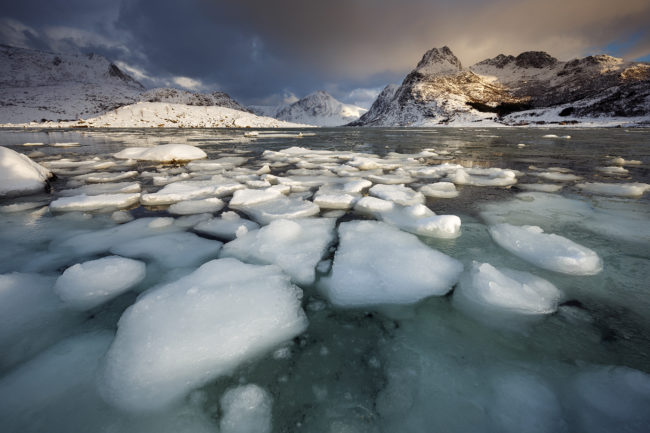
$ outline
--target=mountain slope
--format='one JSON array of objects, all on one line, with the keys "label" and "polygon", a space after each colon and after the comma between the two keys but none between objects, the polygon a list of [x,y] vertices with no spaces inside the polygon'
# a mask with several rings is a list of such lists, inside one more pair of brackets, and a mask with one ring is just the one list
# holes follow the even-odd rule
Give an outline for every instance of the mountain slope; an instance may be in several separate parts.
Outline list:
[{"label": "mountain slope", "polygon": [[221,92],[214,92],[207,94],[193,92],[171,88],[157,88],[146,91],[139,96],[139,101],[144,102],[160,102],[176,104],[183,104],[193,106],[214,106],[223,107],[251,113],[251,111],[233,99],[228,94]]},{"label": "mountain slope", "polygon": [[448,47],[429,49],[414,70],[409,73],[398,88],[388,87],[381,93],[368,112],[350,125],[359,126],[425,126],[445,124],[508,124],[585,119],[592,120],[596,117],[633,117],[642,118],[650,115],[650,66],[646,63],[628,62],[608,56],[592,56],[567,62],[560,61],[543,52],[525,52],[516,57],[501,55],[478,63],[466,69]]},{"label": "mountain slope", "polygon": [[144,87],[105,58],[99,55],[59,54],[0,45],[0,118],[0,122],[19,123],[42,120],[75,119],[95,115],[125,104],[135,102]]},{"label": "mountain slope", "polygon": [[342,103],[323,91],[317,91],[288,106],[281,108],[275,113],[274,117],[280,120],[317,126],[340,126],[346,124],[359,118],[367,110],[356,106]]}]

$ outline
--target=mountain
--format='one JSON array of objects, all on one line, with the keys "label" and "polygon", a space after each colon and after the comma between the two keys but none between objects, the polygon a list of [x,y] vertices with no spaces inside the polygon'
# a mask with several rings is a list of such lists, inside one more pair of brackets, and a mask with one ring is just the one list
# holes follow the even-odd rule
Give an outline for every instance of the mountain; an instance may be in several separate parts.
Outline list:
[{"label": "mountain", "polygon": [[135,102],[144,87],[104,57],[93,54],[59,54],[0,45],[0,123],[20,123],[45,120],[69,120],[92,116],[123,105]]},{"label": "mountain", "polygon": [[628,62],[606,55],[594,56],[563,62],[544,52],[535,51],[525,52],[515,56],[501,54],[466,68],[447,46],[428,50],[414,69],[407,75],[400,86],[389,85],[379,95],[369,110],[358,121],[352,122],[351,126],[412,126],[497,124],[564,123],[587,122],[602,123],[612,118],[647,123],[650,115],[650,64],[642,62]]},{"label": "mountain", "polygon": [[139,96],[139,101],[144,102],[161,102],[179,104],[183,104],[193,106],[218,106],[251,113],[251,111],[233,99],[228,94],[221,92],[214,92],[206,94],[170,88],[157,88],[146,91]]},{"label": "mountain", "polygon": [[368,110],[357,106],[342,103],[324,91],[317,91],[291,104],[278,107],[256,106],[249,107],[257,114],[269,116],[280,120],[316,126],[331,127],[344,125],[359,118],[359,117]]}]

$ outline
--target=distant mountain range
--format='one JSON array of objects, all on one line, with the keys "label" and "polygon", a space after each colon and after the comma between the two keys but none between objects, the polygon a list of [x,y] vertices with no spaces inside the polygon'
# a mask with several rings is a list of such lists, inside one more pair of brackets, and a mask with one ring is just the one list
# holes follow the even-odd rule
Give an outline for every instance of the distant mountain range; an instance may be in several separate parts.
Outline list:
[{"label": "distant mountain range", "polygon": [[341,126],[356,120],[368,110],[354,105],[342,103],[324,91],[317,91],[291,104],[276,107],[262,106],[250,106],[251,110],[257,114],[272,117],[281,120],[292,122],[324,127],[328,127]]},{"label": "distant mountain range", "polygon": [[465,68],[448,47],[430,49],[399,86],[389,84],[379,95],[367,113],[350,125],[357,126],[417,126],[497,124],[516,125],[557,123],[605,123],[609,120],[650,123],[650,63],[628,62],[606,55],[591,56],[566,62],[560,61],[544,52],[524,52],[515,57],[502,54]]},{"label": "distant mountain range", "polygon": [[482,126],[579,123],[583,125],[650,124],[650,63],[628,62],[606,55],[593,56],[562,62],[544,52],[532,51],[513,56],[502,54],[465,68],[448,47],[434,48],[426,52],[415,68],[406,76],[401,85],[387,85],[368,110],[340,102],[324,91],[315,92],[293,103],[278,107],[258,106],[245,107],[223,92],[202,93],[166,88],[148,90],[113,63],[99,55],[59,54],[0,45],[0,124],[38,124],[44,126],[109,126],[208,127],[339,126],[348,124],[354,126]]}]

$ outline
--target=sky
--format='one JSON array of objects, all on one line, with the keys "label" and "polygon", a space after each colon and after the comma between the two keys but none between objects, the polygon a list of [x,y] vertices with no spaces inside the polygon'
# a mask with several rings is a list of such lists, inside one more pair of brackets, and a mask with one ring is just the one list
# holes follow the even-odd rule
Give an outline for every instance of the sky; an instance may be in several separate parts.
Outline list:
[{"label": "sky", "polygon": [[542,50],[562,60],[604,53],[631,60],[650,61],[650,1],[642,0],[235,0],[0,0],[0,43],[57,52],[94,52],[109,58],[147,87],[174,87],[200,91],[223,91],[245,104],[272,105],[294,101],[316,90],[325,90],[344,102],[368,107],[382,88],[389,83],[399,83],[428,49],[448,45],[465,66],[502,53],[516,55],[524,51]]}]

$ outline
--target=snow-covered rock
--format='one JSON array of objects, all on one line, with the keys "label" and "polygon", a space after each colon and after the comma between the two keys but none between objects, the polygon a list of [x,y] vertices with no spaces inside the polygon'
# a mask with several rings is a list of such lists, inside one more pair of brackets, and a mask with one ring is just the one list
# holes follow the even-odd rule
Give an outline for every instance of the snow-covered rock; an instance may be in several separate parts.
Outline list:
[{"label": "snow-covered rock", "polygon": [[27,194],[46,190],[45,189],[48,179],[53,176],[49,170],[33,161],[28,157],[4,146],[0,146],[0,196]]},{"label": "snow-covered rock", "polygon": [[461,263],[450,257],[425,245],[413,235],[401,231],[384,223],[368,221],[343,222],[339,227],[339,235],[340,243],[334,259],[331,277],[322,281],[323,290],[333,304],[345,307],[354,307],[387,304],[410,304],[430,296],[440,296],[446,294],[456,282],[463,268]]},{"label": "snow-covered rock", "polygon": [[95,307],[125,292],[143,280],[146,275],[146,265],[142,262],[117,256],[110,256],[99,259],[73,265],[65,270],[55,283],[54,290],[65,303],[76,309],[87,310]]},{"label": "snow-covered rock", "polygon": [[179,400],[190,391],[217,377],[227,374],[242,363],[301,333],[307,327],[307,320],[301,308],[301,293],[276,266],[259,266],[244,264],[234,259],[220,259],[206,263],[189,275],[144,294],[121,316],[117,335],[106,356],[99,383],[101,393],[108,402],[128,411],[147,411],[161,409]]},{"label": "snow-covered rock", "polygon": [[513,254],[540,267],[562,273],[577,275],[593,275],[599,273],[602,269],[602,262],[597,253],[564,237],[554,234],[546,234],[539,226],[515,226],[510,224],[502,223],[490,227],[489,232],[495,242]]}]

